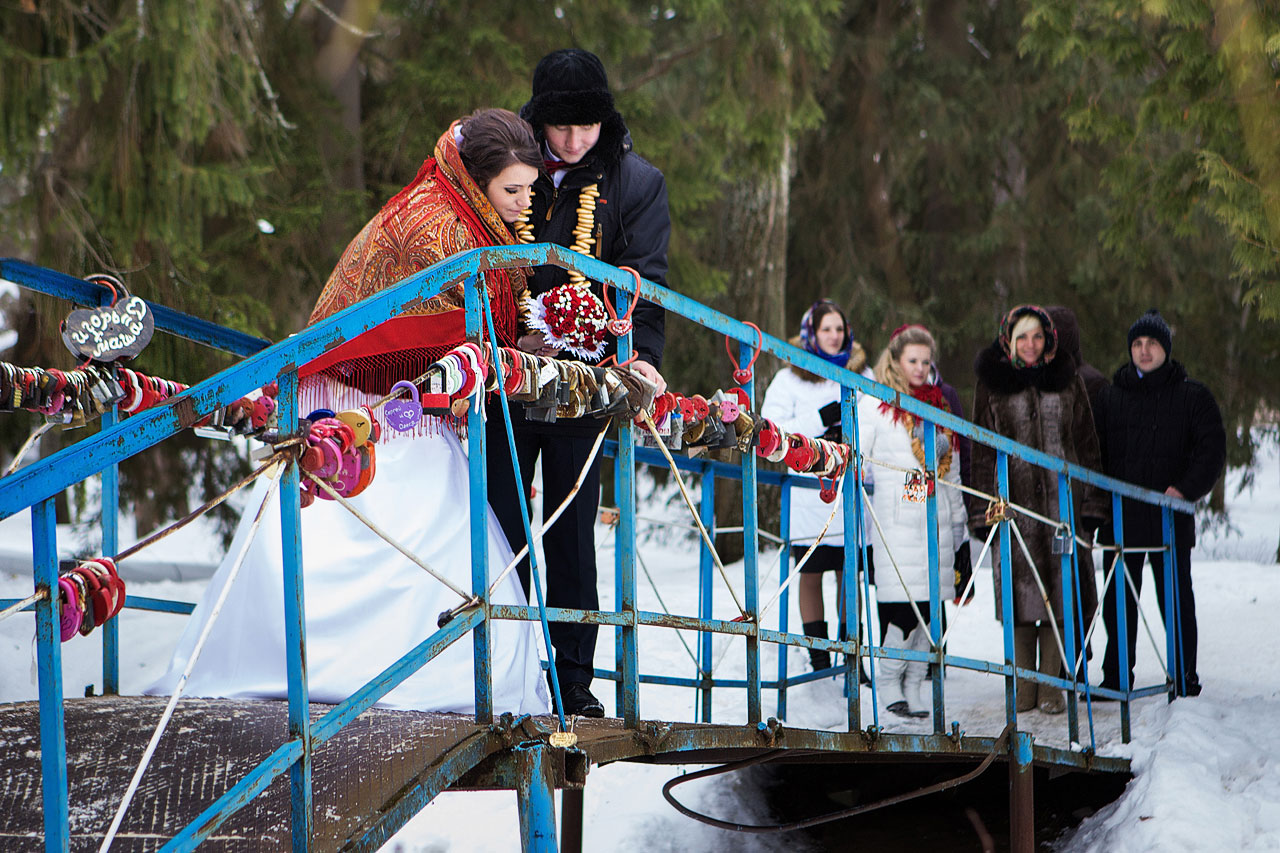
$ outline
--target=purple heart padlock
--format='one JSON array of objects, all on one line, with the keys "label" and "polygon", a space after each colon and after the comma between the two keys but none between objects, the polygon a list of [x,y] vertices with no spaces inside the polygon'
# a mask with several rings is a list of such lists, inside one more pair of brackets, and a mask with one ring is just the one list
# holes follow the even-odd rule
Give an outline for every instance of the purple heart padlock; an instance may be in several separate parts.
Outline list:
[{"label": "purple heart padlock", "polygon": [[384,417],[389,427],[400,432],[412,430],[421,423],[422,409],[416,386],[407,381],[399,381],[391,388],[390,395],[394,396],[402,388],[409,392],[409,399],[399,398],[389,400],[384,406]]},{"label": "purple heart padlock", "polygon": [[68,578],[59,578],[60,620],[60,631],[61,641],[65,642],[77,634],[84,618],[84,614],[78,604],[74,585]]}]

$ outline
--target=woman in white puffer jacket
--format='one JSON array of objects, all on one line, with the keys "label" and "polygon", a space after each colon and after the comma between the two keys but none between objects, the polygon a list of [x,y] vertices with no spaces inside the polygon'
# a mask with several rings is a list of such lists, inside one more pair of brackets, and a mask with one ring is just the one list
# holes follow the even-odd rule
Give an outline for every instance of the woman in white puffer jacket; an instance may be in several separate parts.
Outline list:
[{"label": "woman in white puffer jacket", "polygon": [[[858,403],[860,449],[874,475],[876,487],[869,500],[879,527],[873,523],[870,536],[877,558],[877,594],[882,646],[927,651],[931,647],[927,629],[920,625],[915,610],[927,621],[930,613],[929,597],[927,511],[923,490],[916,491],[916,500],[906,499],[908,475],[901,470],[924,470],[923,426],[918,419],[886,402],[864,395]],[[932,335],[922,326],[910,325],[898,328],[875,366],[876,381],[944,410],[950,409],[940,389],[929,380],[936,349]],[[888,710],[903,716],[926,716],[930,711],[921,693],[928,667],[927,663],[881,659],[876,676]],[[938,583],[940,595],[950,599],[954,592],[953,554],[965,535],[966,515],[960,490],[943,486],[936,489],[938,517]],[[936,427],[937,479],[959,484],[959,454],[954,450],[952,431]]]},{"label": "woman in white puffer jacket", "polygon": [[[843,512],[842,497],[838,494],[834,504],[823,503],[817,490],[800,488],[791,490],[790,531],[793,561],[799,561],[831,518],[826,533],[810,558],[801,569],[797,594],[804,635],[828,638],[822,587],[824,574],[831,570],[837,579],[838,596],[842,595],[841,578],[844,565]],[[840,384],[790,365],[777,374],[769,385],[760,413],[786,432],[821,438],[834,425],[834,440],[839,440],[839,420]],[[824,299],[813,304],[802,317],[801,333],[789,342],[837,366],[859,372],[868,378],[872,377],[863,348],[854,340],[843,311],[832,301]],[[829,668],[833,664],[827,650],[809,650],[810,660],[815,671]]]}]

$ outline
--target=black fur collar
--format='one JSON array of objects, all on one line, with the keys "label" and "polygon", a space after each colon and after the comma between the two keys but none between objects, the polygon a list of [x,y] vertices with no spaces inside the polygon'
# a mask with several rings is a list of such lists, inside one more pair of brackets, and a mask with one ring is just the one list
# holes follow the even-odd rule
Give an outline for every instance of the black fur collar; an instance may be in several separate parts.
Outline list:
[{"label": "black fur collar", "polygon": [[1043,368],[1035,369],[1017,369],[1013,367],[998,340],[978,353],[974,366],[975,373],[979,381],[991,391],[998,394],[1013,394],[1033,386],[1047,392],[1060,392],[1069,387],[1076,374],[1076,369],[1070,358],[1063,355],[1056,358]]}]

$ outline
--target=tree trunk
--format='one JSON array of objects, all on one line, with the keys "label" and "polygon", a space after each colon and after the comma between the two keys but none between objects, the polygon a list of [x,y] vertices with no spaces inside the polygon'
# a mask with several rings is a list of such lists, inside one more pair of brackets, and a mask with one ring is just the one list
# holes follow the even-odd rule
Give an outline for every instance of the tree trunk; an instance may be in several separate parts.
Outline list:
[{"label": "tree trunk", "polygon": [[888,289],[891,305],[903,305],[913,300],[914,294],[909,273],[902,257],[901,235],[890,198],[890,183],[888,175],[890,141],[882,118],[885,111],[879,87],[888,74],[888,45],[894,29],[894,19],[899,4],[888,0],[880,0],[876,7],[872,36],[866,39],[867,49],[858,65],[862,69],[863,85],[857,107],[856,120],[857,133],[867,146],[876,152],[876,157],[862,158],[861,163],[867,217],[871,220],[881,267]]},{"label": "tree trunk", "polygon": [[[359,51],[380,6],[380,0],[323,0],[323,5],[332,15],[317,14],[315,20],[315,36],[317,48],[315,67],[318,76],[327,86],[337,105],[332,123],[344,132],[321,140],[321,148],[333,174],[333,186],[342,189],[362,190],[366,187],[363,167],[361,77]],[[341,247],[353,235],[345,233],[348,227],[345,218],[336,214],[326,218],[323,233],[334,246]]]},{"label": "tree trunk", "polygon": [[[779,160],[771,170],[749,173],[747,179],[730,188],[724,199],[720,224],[717,265],[730,274],[723,302],[726,312],[742,320],[756,323],[765,333],[786,337],[785,299],[786,295],[786,237],[790,185],[792,173],[792,143],[788,136],[781,146]],[[718,526],[734,526],[742,524],[742,492],[738,481],[724,481],[716,485],[716,517]],[[716,546],[726,564],[743,556],[743,536],[735,534],[717,537]],[[755,404],[758,410],[773,367],[757,360],[755,367]],[[776,527],[776,507],[772,507],[772,524],[766,526]]]}]

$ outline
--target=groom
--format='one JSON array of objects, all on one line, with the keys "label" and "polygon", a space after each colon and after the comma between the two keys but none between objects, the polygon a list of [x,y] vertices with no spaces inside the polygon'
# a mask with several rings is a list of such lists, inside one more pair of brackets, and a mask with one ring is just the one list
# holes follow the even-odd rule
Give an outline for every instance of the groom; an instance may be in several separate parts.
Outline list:
[{"label": "groom", "polygon": [[[544,57],[533,71],[532,97],[519,112],[533,127],[547,160],[545,173],[535,182],[531,218],[534,240],[572,247],[583,216],[591,217],[592,254],[611,265],[633,267],[643,278],[665,286],[670,225],[664,176],[633,151],[626,125],[615,108],[603,65],[595,54],[579,49],[560,49]],[[598,610],[594,525],[598,510],[600,457],[594,459],[578,495],[544,536],[548,606]],[[550,514],[569,494],[604,423],[591,419],[542,423],[526,420],[518,407],[512,412],[516,447],[526,499],[531,493],[536,462],[541,457],[544,514]],[[594,625],[552,622],[550,630],[565,713],[591,717],[604,717],[604,707],[590,690],[598,628]],[[490,417],[487,440],[490,503],[514,551],[526,544],[519,499],[511,485],[514,475],[502,417]],[[632,342],[639,359],[630,366],[665,391],[665,382],[659,373],[665,337],[663,308],[643,301],[634,308]],[[557,266],[538,267],[528,283],[533,298],[567,281],[567,272]],[[528,558],[518,568],[527,593],[530,587]]]}]

